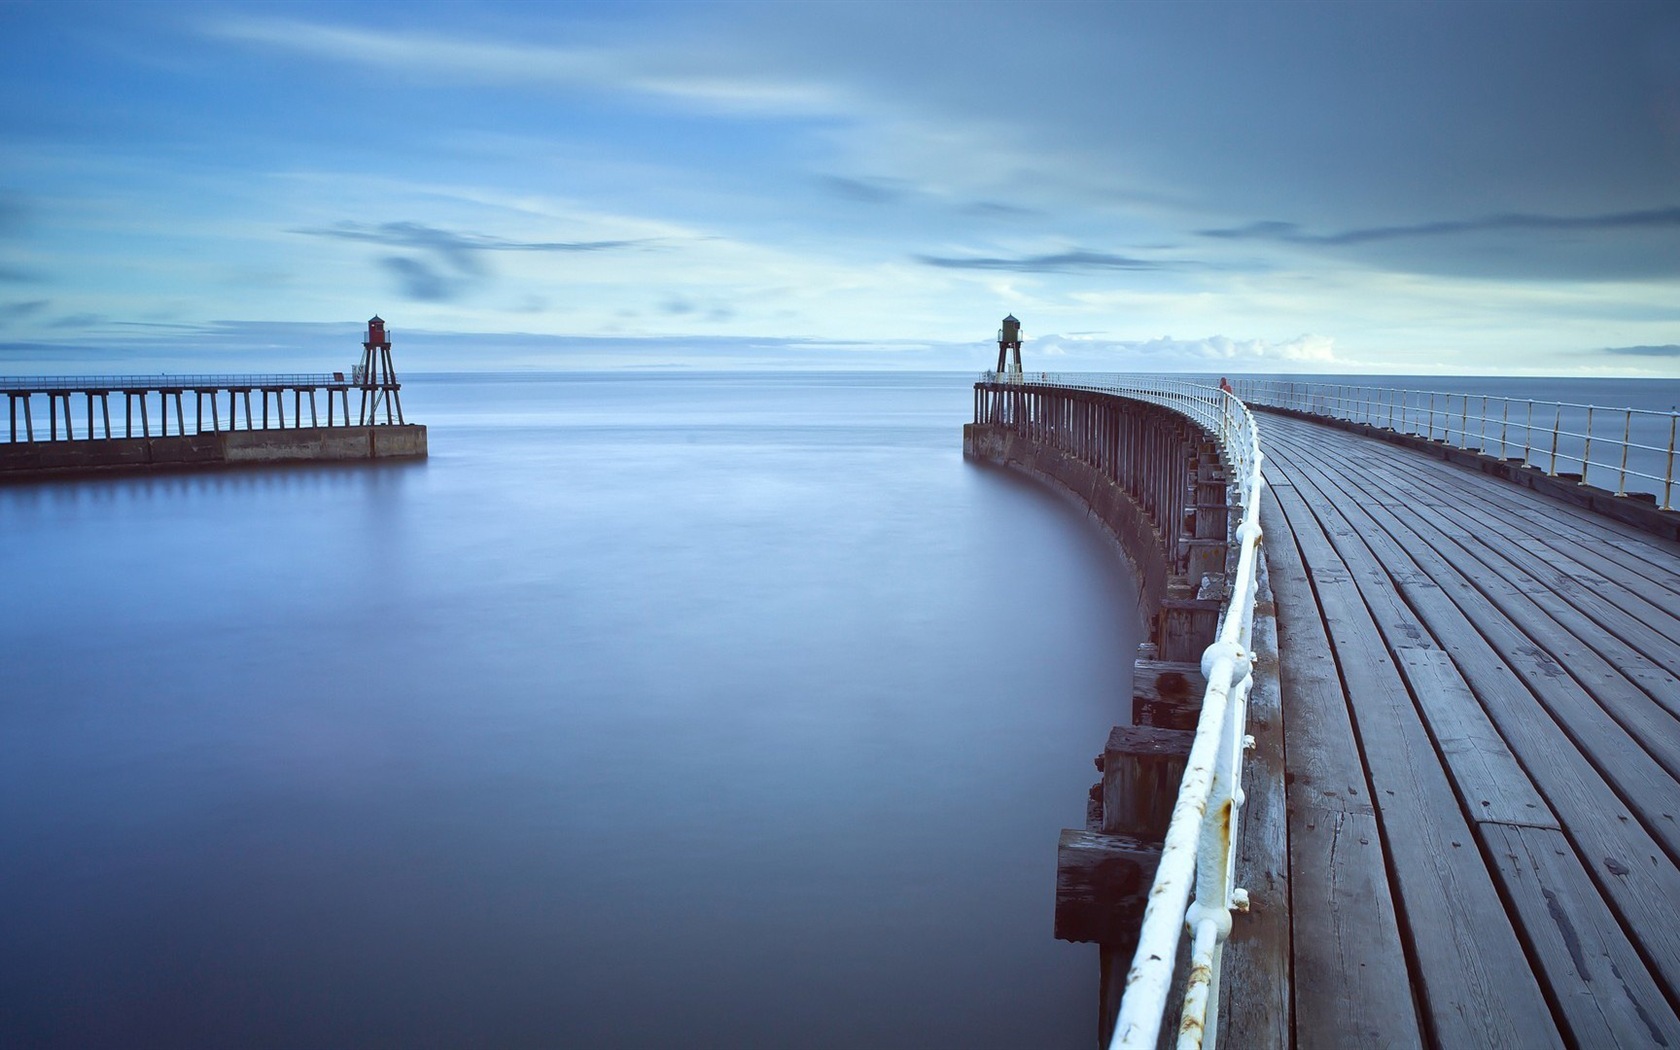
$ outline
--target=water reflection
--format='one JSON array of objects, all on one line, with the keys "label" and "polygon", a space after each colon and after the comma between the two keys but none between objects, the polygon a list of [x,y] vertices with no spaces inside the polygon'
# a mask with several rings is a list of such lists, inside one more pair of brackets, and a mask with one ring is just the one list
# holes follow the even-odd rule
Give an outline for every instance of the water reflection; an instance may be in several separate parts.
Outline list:
[{"label": "water reflection", "polygon": [[0,490],[7,688],[0,709],[0,899],[0,1044],[642,1046],[672,1040],[743,1046],[1076,1045],[1091,1039],[1091,955],[1050,939],[1057,829],[1080,822],[1091,753],[1127,696],[1135,596],[1104,538],[1076,510],[1015,479],[964,465],[957,446],[970,392],[960,377],[593,378],[411,383],[435,453],[427,464],[109,479]]}]

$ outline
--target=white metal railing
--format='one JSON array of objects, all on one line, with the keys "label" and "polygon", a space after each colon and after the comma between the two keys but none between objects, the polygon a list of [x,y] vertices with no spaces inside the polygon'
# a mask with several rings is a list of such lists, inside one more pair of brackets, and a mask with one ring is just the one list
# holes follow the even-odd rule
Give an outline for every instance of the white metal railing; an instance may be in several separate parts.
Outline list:
[{"label": "white metal railing", "polygon": [[262,374],[240,375],[212,374],[98,375],[0,377],[0,392],[44,393],[49,392],[119,392],[125,390],[167,390],[269,388],[306,388],[350,385],[342,372],[330,374]]},{"label": "white metal railing", "polygon": [[1388,387],[1279,380],[1238,379],[1235,388],[1247,403],[1290,409],[1418,436],[1522,463],[1556,476],[1561,472],[1580,475],[1581,483],[1597,483],[1621,496],[1633,491],[1653,496],[1663,510],[1676,510],[1676,440],[1680,427],[1680,413],[1497,396]]},{"label": "white metal railing", "polygon": [[1241,773],[1247,743],[1246,708],[1253,681],[1252,629],[1256,594],[1263,455],[1254,418],[1241,399],[1207,381],[1187,378],[1053,373],[987,373],[981,381],[1047,385],[1111,393],[1167,407],[1183,414],[1217,437],[1239,493],[1244,514],[1233,538],[1240,548],[1236,572],[1217,638],[1204,652],[1201,664],[1207,683],[1195,734],[1163,847],[1110,1045],[1111,1050],[1154,1050],[1160,1038],[1181,938],[1188,932],[1191,939],[1189,979],[1178,1013],[1179,1050],[1215,1045],[1221,957],[1232,924],[1231,911],[1248,909],[1247,891],[1234,886],[1235,846],[1242,802]]}]

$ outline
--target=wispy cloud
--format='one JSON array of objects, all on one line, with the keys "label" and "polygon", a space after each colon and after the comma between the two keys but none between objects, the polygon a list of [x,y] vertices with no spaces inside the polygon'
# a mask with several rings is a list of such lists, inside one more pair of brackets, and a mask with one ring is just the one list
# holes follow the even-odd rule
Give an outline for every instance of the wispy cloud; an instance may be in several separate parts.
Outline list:
[{"label": "wispy cloud", "polygon": [[962,208],[964,214],[985,218],[1021,218],[1039,216],[1042,212],[1021,206],[995,201],[977,201]]},{"label": "wispy cloud", "polygon": [[0,322],[23,320],[38,314],[50,305],[50,301],[46,299],[36,299],[31,300],[0,304]]},{"label": "wispy cloud", "polygon": [[102,314],[86,312],[63,316],[55,319],[45,327],[52,329],[73,330],[90,328],[108,323],[110,319]]},{"label": "wispy cloud", "polygon": [[649,240],[553,241],[518,241],[483,234],[461,233],[419,223],[405,221],[374,224],[343,222],[324,228],[305,228],[294,231],[302,234],[365,242],[394,247],[433,250],[461,263],[470,259],[473,252],[484,251],[547,252],[584,252],[603,251],[647,245]]},{"label": "wispy cloud", "polygon": [[380,259],[380,265],[396,278],[401,292],[407,299],[424,302],[441,302],[456,299],[467,290],[470,281],[460,276],[447,274],[419,259],[403,256],[388,256]]},{"label": "wispy cloud", "polygon": [[717,62],[715,68],[703,68],[705,49],[589,48],[447,36],[382,27],[374,29],[282,18],[234,17],[208,20],[200,28],[207,35],[264,48],[308,55],[321,60],[399,70],[407,77],[420,72],[439,78],[495,83],[573,84],[612,88],[721,111],[804,115],[835,112],[843,108],[832,90],[816,84],[755,74]]},{"label": "wispy cloud", "polygon": [[396,280],[399,292],[412,301],[441,302],[460,299],[488,274],[488,269],[477,256],[485,252],[591,253],[638,247],[652,242],[644,240],[561,241],[521,241],[481,234],[463,233],[407,221],[372,224],[343,222],[324,228],[294,230],[301,234],[428,252],[432,259],[407,255],[388,255],[378,262]]},{"label": "wispy cloud", "polygon": [[1028,256],[1008,257],[963,257],[916,255],[917,261],[937,268],[1036,273],[1052,273],[1107,270],[1150,271],[1182,268],[1182,264],[1143,259],[1087,250],[1073,250],[1067,252]]},{"label": "wispy cloud", "polygon": [[1322,234],[1305,231],[1295,223],[1279,221],[1262,221],[1239,227],[1199,230],[1202,236],[1225,239],[1270,241],[1311,245],[1342,246],[1403,239],[1439,237],[1491,231],[1601,231],[1649,228],[1680,227],[1680,206],[1591,216],[1555,216],[1521,213],[1509,213],[1468,220],[1449,220],[1424,223],[1361,228]]},{"label": "wispy cloud", "polygon": [[908,195],[906,189],[895,180],[861,179],[837,176],[823,176],[818,182],[832,195],[846,200],[869,204],[888,204],[900,202]]},{"label": "wispy cloud", "polygon": [[26,225],[27,211],[23,205],[15,199],[5,196],[0,196],[0,237],[8,237],[17,235]]},{"label": "wispy cloud", "polygon": [[1610,355],[1661,358],[1680,358],[1680,345],[1673,344],[1663,345],[1645,345],[1604,348],[1601,353]]}]

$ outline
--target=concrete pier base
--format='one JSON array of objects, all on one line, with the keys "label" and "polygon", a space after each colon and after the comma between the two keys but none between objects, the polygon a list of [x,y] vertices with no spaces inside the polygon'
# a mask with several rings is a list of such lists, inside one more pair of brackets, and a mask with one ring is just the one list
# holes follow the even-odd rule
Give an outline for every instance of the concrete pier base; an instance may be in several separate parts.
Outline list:
[{"label": "concrete pier base", "polygon": [[170,470],[186,470],[287,463],[396,459],[423,459],[428,455],[426,426],[401,423],[397,425],[321,427],[210,432],[180,436],[0,443],[0,483],[30,481],[44,478]]}]

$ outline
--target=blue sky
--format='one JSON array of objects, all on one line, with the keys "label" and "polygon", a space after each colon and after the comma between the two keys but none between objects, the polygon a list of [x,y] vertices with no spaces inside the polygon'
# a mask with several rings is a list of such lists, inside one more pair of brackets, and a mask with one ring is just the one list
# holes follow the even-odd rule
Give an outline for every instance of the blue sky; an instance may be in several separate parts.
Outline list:
[{"label": "blue sky", "polygon": [[360,320],[386,316],[410,367],[985,367],[998,317],[1010,311],[1026,321],[1029,367],[1134,370],[1680,374],[1680,5],[1667,4],[685,4],[0,4],[0,371],[293,366],[354,355]]}]

